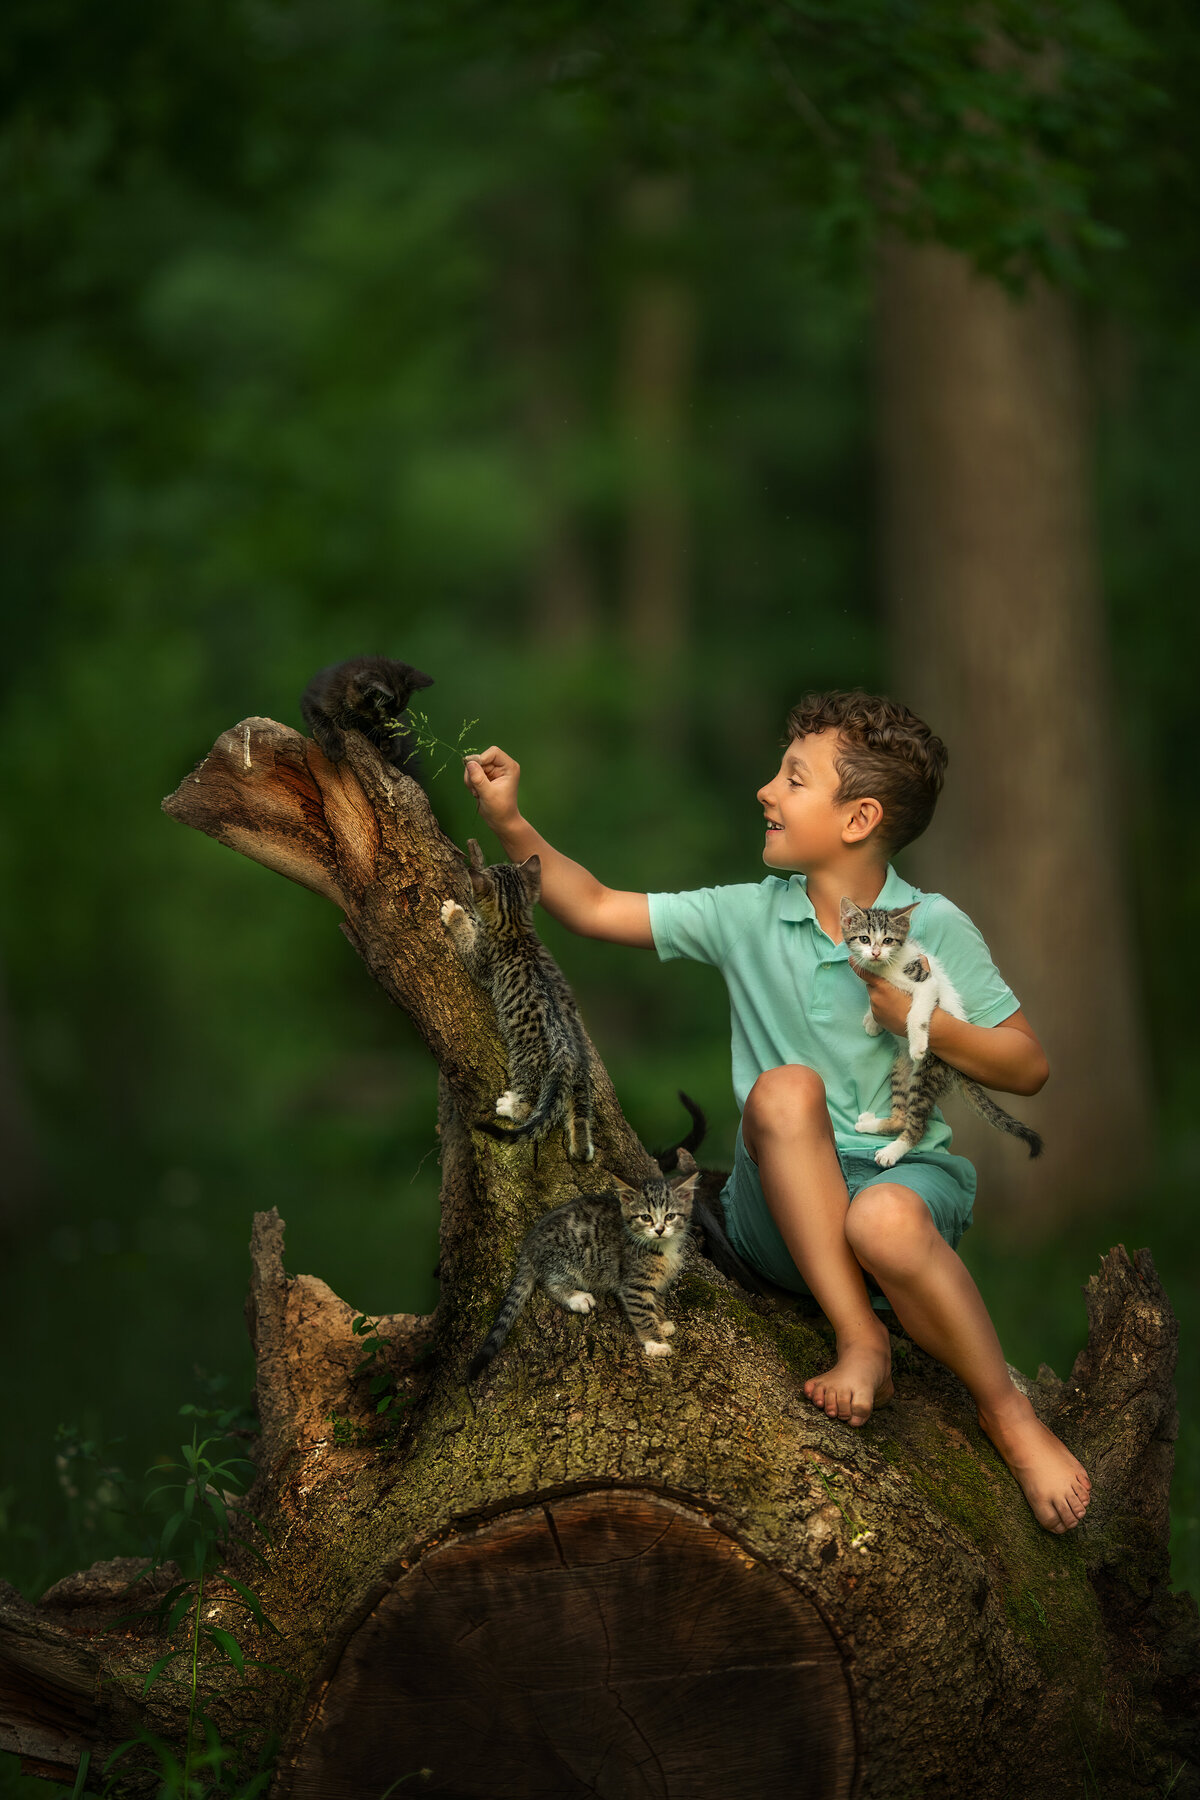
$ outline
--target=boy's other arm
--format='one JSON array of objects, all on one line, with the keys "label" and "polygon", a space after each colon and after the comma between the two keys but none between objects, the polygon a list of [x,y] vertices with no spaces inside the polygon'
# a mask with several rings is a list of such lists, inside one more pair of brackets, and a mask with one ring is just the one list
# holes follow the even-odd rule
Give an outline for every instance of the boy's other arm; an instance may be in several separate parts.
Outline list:
[{"label": "boy's other arm", "polygon": [[541,859],[541,901],[550,915],[580,935],[636,947],[654,948],[647,894],[608,889],[584,868],[552,847],[521,815],[518,802],[520,764],[494,745],[466,762],[463,781],[478,802],[481,816],[500,841],[511,861],[520,862],[535,854]]},{"label": "boy's other arm", "polygon": [[[930,1047],[936,1055],[963,1074],[988,1088],[1020,1095],[1033,1095],[1040,1091],[1049,1075],[1048,1062],[1038,1038],[1020,1009],[996,1026],[979,1026],[956,1019],[937,1007],[930,1025]],[[871,1013],[885,1029],[903,1038],[912,997],[877,975],[860,975],[870,990]]]}]

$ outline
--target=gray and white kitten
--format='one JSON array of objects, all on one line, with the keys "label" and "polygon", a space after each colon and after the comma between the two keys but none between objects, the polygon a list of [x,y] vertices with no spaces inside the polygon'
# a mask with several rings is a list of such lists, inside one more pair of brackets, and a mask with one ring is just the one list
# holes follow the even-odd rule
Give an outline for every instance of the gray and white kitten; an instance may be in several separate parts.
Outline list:
[{"label": "gray and white kitten", "polygon": [[681,1266],[690,1227],[693,1195],[700,1175],[687,1151],[680,1151],[680,1164],[687,1169],[673,1184],[656,1172],[638,1190],[615,1180],[615,1192],[584,1195],[556,1207],[539,1219],[526,1235],[519,1250],[515,1275],[485,1342],[470,1364],[468,1378],[473,1380],[490,1364],[537,1285],[566,1310],[587,1314],[595,1310],[597,1295],[614,1294],[647,1356],[662,1357],[672,1353],[667,1339],[676,1327],[663,1313],[663,1296]]},{"label": "gray and white kitten", "polygon": [[478,1128],[500,1138],[544,1137],[556,1123],[565,1127],[569,1157],[585,1162],[593,1160],[593,1107],[588,1047],[574,996],[558,965],[538,937],[533,925],[533,908],[540,895],[540,859],[535,855],[518,865],[502,864],[485,867],[478,842],[469,840],[468,861],[474,904],[470,913],[450,898],[441,907],[441,920],[471,977],[492,996],[509,1063],[509,1086],[495,1101],[495,1115],[512,1122],[502,1127],[493,1119],[478,1121]]},{"label": "gray and white kitten", "polygon": [[[898,909],[861,908],[845,897],[840,902],[841,929],[851,959],[860,969],[880,976],[914,997],[907,1021],[907,1052],[899,1050],[891,1075],[891,1115],[885,1119],[864,1111],[856,1122],[856,1130],[863,1134],[895,1136],[895,1141],[874,1153],[878,1166],[890,1168],[920,1143],[935,1105],[946,1092],[955,1088],[988,1123],[1023,1140],[1034,1158],[1042,1152],[1043,1141],[1038,1133],[1001,1108],[983,1088],[928,1050],[931,1015],[939,1006],[952,1017],[965,1021],[964,1006],[941,962],[910,937],[911,916],[919,901]],[[883,1032],[868,1006],[863,1028],[874,1037]]]}]

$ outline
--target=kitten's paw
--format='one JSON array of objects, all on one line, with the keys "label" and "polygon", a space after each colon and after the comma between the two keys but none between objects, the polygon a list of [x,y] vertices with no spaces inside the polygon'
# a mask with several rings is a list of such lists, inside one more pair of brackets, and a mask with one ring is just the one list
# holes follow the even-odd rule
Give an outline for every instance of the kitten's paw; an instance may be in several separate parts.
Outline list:
[{"label": "kitten's paw", "polygon": [[582,1291],[577,1291],[567,1295],[565,1303],[567,1308],[575,1313],[588,1314],[595,1310],[596,1304],[595,1298],[590,1292]]},{"label": "kitten's paw", "polygon": [[866,1034],[875,1037],[882,1035],[884,1028],[875,1018],[873,1012],[868,1011],[864,1018],[863,1027]]},{"label": "kitten's paw", "polygon": [[868,1112],[862,1112],[855,1122],[855,1132],[867,1134],[876,1134],[879,1129],[880,1121],[875,1114]]},{"label": "kitten's paw", "polygon": [[453,899],[448,899],[443,902],[440,911],[440,915],[443,925],[449,927],[455,922],[466,917],[464,909]]},{"label": "kitten's paw", "polygon": [[675,1322],[664,1319],[661,1323],[659,1328],[663,1336],[670,1336],[674,1334],[676,1330]]},{"label": "kitten's paw", "polygon": [[671,1346],[665,1342],[651,1340],[643,1343],[643,1348],[646,1355],[650,1357],[664,1357],[672,1354]]},{"label": "kitten's paw", "polygon": [[497,1116],[509,1118],[516,1118],[519,1104],[519,1097],[514,1090],[507,1090],[498,1097],[495,1106],[495,1112]]},{"label": "kitten's paw", "polygon": [[891,1168],[906,1154],[909,1146],[899,1140],[878,1150],[875,1154],[875,1162],[882,1168]]},{"label": "kitten's paw", "polygon": [[929,1050],[929,1037],[928,1028],[918,1030],[911,1034],[909,1041],[910,1055],[914,1063],[921,1061]]}]

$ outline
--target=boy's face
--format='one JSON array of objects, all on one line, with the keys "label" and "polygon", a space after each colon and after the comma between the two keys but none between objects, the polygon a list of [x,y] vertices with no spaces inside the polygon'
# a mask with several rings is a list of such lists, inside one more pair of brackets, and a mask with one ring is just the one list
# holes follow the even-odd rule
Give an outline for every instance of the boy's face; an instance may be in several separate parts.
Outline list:
[{"label": "boy's face", "polygon": [[838,734],[831,730],[792,740],[784,754],[778,774],[756,794],[765,814],[766,826],[763,861],[770,868],[809,872],[846,850],[844,830],[854,809],[853,802],[834,803],[841,779],[833,763],[839,746]]}]

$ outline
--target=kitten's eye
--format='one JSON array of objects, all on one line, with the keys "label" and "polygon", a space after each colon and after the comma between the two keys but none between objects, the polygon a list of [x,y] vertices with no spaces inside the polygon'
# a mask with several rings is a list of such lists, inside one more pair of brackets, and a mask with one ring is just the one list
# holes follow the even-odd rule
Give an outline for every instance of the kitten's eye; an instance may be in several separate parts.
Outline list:
[{"label": "kitten's eye", "polygon": [[868,936],[863,935],[856,938],[854,941],[863,944],[869,944],[870,940]]},{"label": "kitten's eye", "polygon": [[884,945],[895,945],[898,941],[895,937],[889,936],[885,936],[882,941],[883,941]]}]

